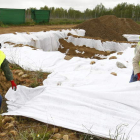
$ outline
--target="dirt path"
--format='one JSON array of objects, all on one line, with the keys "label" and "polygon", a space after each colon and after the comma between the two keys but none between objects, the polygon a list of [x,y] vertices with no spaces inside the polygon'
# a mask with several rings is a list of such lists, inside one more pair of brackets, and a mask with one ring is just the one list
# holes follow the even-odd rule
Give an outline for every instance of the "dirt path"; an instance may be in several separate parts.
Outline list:
[{"label": "dirt path", "polygon": [[12,33],[17,32],[33,32],[46,31],[55,30],[68,29],[72,28],[76,25],[36,25],[32,26],[10,26],[6,28],[7,27],[0,27],[0,34]]}]

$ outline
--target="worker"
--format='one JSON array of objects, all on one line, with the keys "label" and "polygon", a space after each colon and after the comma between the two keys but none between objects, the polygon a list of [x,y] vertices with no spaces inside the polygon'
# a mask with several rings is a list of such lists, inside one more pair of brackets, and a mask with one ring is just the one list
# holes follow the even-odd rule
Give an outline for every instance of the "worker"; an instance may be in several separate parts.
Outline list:
[{"label": "worker", "polygon": [[[133,59],[133,71],[131,77],[130,82],[140,81],[140,42],[139,41],[135,49],[135,55]],[[140,36],[139,35],[139,40],[140,40]]]},{"label": "worker", "polygon": [[[16,90],[17,88],[17,86],[14,81],[13,78],[12,72],[11,72],[9,67],[8,62],[4,53],[2,53],[4,52],[0,50],[0,65],[1,68],[4,73],[5,76],[7,80],[11,82],[12,88],[12,89]],[[2,101],[2,97],[0,94],[0,106],[1,108]],[[0,44],[0,48],[1,50],[1,42]]]}]

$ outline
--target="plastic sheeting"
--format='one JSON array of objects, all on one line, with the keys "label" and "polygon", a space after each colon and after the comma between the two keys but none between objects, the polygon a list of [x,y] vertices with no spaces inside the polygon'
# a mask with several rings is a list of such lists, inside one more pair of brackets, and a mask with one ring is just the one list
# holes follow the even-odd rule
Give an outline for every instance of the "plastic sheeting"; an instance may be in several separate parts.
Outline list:
[{"label": "plastic sheeting", "polygon": [[81,46],[85,45],[87,47],[94,48],[101,51],[122,51],[129,47],[131,47],[132,44],[128,43],[121,43],[117,42],[109,41],[102,42],[101,40],[90,39],[84,38],[77,38],[70,36],[69,36],[67,40],[68,42],[72,42],[75,46],[79,45],[77,46]]},{"label": "plastic sheeting", "polygon": [[50,86],[46,86],[38,87],[33,89],[22,86],[18,86],[17,90],[16,92],[11,90],[10,88],[5,97],[9,100],[8,103],[9,112],[4,115],[20,115],[30,117],[40,121],[58,126],[60,126],[71,129],[104,137],[109,137],[109,129],[113,135],[118,125],[128,125],[123,128],[122,135],[125,133],[126,138],[128,134],[133,140],[139,140],[140,136],[139,130],[140,128],[140,104],[139,106],[140,98],[140,93],[139,95],[140,87],[137,82],[137,84],[127,84],[120,87],[116,87],[116,88],[108,86],[108,90],[106,86],[98,86],[90,85],[79,87],[71,88],[73,87]]},{"label": "plastic sheeting", "polygon": [[[8,99],[8,112],[2,115],[20,115],[30,117],[38,120],[43,122],[79,131],[105,137],[109,137],[109,129],[112,135],[116,129],[117,125],[128,125],[123,129],[122,134],[129,135],[132,140],[139,140],[140,136],[139,129],[140,129],[140,125],[139,121],[140,117],[140,96],[139,92],[140,90],[139,81],[134,83],[129,84],[129,80],[132,72],[132,59],[134,55],[134,48],[130,48],[128,44],[128,48],[124,50],[124,47],[120,45],[120,50],[123,50],[123,55],[117,55],[117,53],[112,54],[105,59],[106,60],[87,59],[83,58],[75,57],[68,61],[64,59],[65,55],[57,51],[51,52],[47,52],[40,50],[32,50],[32,48],[26,46],[21,48],[19,47],[15,48],[13,45],[3,44],[2,50],[6,53],[7,58],[10,62],[18,64],[25,69],[30,70],[39,70],[47,72],[51,72],[47,79],[42,83],[45,85],[35,88],[29,88],[22,86],[18,86],[17,91],[14,91],[10,88],[5,97]],[[128,68],[121,69],[116,66],[116,62],[118,61],[124,64]],[[110,56],[117,56],[117,59],[109,60]],[[118,76],[113,76],[110,72],[116,72]],[[96,63],[91,66],[90,62],[94,60]],[[20,38],[17,33],[17,38],[21,39]],[[111,48],[111,44],[107,47]],[[6,41],[6,34],[5,39]]]},{"label": "plastic sheeting", "polygon": [[123,34],[123,35],[128,41],[133,42],[139,42],[140,40],[140,35],[132,34]]},{"label": "plastic sheeting", "polygon": [[59,41],[60,38],[66,38],[68,33],[72,33],[73,35],[84,36],[85,34],[85,30],[79,29],[75,29],[70,30],[54,31],[42,32],[44,31],[39,32],[35,33],[37,32],[33,32],[26,34],[28,33],[18,33],[18,32],[15,34],[9,33],[11,34],[4,34],[0,35],[0,42],[2,43],[7,42],[11,42],[11,43],[27,45],[34,46],[34,47],[42,49],[44,51],[57,51],[59,47],[60,44]]}]

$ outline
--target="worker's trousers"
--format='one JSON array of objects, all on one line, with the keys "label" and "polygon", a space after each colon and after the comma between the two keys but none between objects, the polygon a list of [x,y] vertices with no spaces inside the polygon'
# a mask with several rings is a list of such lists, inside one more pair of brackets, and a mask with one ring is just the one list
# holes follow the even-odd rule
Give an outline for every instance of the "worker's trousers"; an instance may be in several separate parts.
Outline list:
[{"label": "worker's trousers", "polygon": [[134,71],[133,71],[130,79],[130,83],[133,82],[137,81],[138,77],[137,75],[138,74],[134,75]]},{"label": "worker's trousers", "polygon": [[2,96],[0,94],[0,106],[1,108],[2,100]]}]

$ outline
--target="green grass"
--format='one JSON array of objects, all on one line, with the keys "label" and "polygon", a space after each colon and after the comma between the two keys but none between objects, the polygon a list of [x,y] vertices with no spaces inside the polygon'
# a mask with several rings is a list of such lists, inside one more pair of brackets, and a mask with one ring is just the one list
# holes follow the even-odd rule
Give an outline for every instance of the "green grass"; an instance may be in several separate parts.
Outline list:
[{"label": "green grass", "polygon": [[79,24],[85,21],[86,20],[72,19],[50,19],[50,21],[49,22],[35,23],[31,18],[30,20],[26,20],[26,22],[22,24],[17,25],[9,24],[8,25],[4,24],[1,22],[0,23],[0,27],[2,27],[6,28],[10,26],[27,26],[42,25],[66,25],[75,24]]},{"label": "green grass", "polygon": [[9,26],[0,21],[0,27],[6,28],[9,27]]}]

